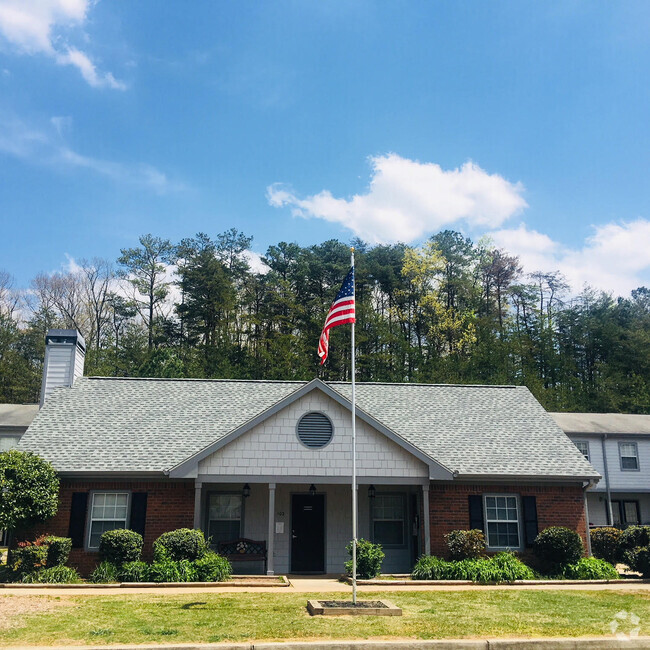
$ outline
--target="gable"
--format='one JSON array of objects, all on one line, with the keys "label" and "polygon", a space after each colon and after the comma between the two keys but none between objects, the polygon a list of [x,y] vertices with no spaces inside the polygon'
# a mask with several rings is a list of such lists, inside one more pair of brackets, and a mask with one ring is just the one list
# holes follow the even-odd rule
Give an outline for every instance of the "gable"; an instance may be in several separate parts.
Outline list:
[{"label": "gable", "polygon": [[[247,476],[348,477],[352,475],[352,435],[350,410],[320,390],[313,390],[286,406],[208,456],[198,462],[198,478],[205,477]],[[429,477],[428,465],[366,422],[358,418],[356,428],[357,450],[357,473],[359,477],[386,477],[424,479]],[[300,442],[296,433],[296,426],[301,417],[309,412],[318,412],[326,414],[333,424],[333,437],[325,447],[315,449],[307,447]]]}]

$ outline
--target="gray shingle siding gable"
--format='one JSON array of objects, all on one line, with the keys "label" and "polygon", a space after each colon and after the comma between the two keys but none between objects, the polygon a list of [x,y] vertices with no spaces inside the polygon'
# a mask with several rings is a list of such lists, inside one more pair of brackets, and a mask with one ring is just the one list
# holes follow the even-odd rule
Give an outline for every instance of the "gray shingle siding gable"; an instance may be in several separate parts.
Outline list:
[{"label": "gray shingle siding gable", "polygon": [[[72,388],[55,390],[21,441],[19,448],[32,451],[51,461],[60,472],[162,473],[198,453],[304,386],[308,382],[82,378]],[[585,479],[599,476],[525,387],[513,387],[357,383],[357,405],[381,423],[427,455],[464,477],[493,476]],[[328,385],[348,400],[351,392],[349,384],[333,382]]]}]

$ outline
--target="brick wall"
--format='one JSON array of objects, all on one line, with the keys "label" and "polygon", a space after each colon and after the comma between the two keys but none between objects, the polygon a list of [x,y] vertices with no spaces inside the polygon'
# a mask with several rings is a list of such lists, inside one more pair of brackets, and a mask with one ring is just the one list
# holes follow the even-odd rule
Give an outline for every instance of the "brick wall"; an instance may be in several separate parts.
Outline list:
[{"label": "brick wall", "polygon": [[[46,533],[68,537],[72,494],[76,492],[89,492],[93,490],[116,490],[148,493],[143,555],[143,560],[151,560],[152,544],[159,535],[167,531],[185,527],[193,528],[194,504],[194,481],[90,481],[86,482],[61,480],[58,513],[48,521],[29,531],[16,532],[15,540],[32,539],[41,534]],[[68,564],[78,569],[82,575],[88,575],[98,563],[98,553],[88,552],[83,549],[73,549]],[[87,504],[90,511],[90,497]]]},{"label": "brick wall", "polygon": [[487,493],[498,494],[516,494],[520,496],[535,496],[536,500],[539,531],[551,526],[563,526],[577,531],[582,538],[586,549],[586,525],[583,489],[579,486],[511,486],[444,484],[431,482],[430,487],[430,507],[431,553],[435,555],[445,555],[448,550],[443,536],[453,530],[469,528],[469,505],[468,496],[474,494],[478,495]]}]

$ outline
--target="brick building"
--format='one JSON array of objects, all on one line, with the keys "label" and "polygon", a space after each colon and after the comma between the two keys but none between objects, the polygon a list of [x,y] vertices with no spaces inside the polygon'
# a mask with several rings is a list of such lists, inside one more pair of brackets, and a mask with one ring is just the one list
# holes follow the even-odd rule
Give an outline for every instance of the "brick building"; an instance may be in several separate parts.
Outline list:
[{"label": "brick building", "polygon": [[[340,573],[347,558],[345,547],[351,536],[351,490],[352,458],[350,385],[345,383],[262,381],[105,378],[81,377],[79,357],[83,352],[83,341],[76,332],[61,330],[49,336],[43,392],[48,398],[18,447],[37,453],[51,462],[62,476],[60,512],[41,530],[73,537],[72,563],[86,573],[96,564],[99,536],[107,529],[129,527],[144,534],[146,557],[159,533],[183,526],[203,528],[214,543],[242,537],[267,541],[269,572]],[[386,554],[384,572],[407,572],[421,553],[444,553],[444,535],[452,529],[483,528],[490,550],[526,550],[541,529],[558,524],[577,530],[587,542],[585,490],[601,477],[525,387],[359,383],[356,392],[357,469],[359,536],[381,543]],[[238,566],[242,572],[263,572],[261,562]],[[48,366],[48,357],[66,365],[64,372]],[[59,387],[50,386],[48,377],[58,378]]]}]

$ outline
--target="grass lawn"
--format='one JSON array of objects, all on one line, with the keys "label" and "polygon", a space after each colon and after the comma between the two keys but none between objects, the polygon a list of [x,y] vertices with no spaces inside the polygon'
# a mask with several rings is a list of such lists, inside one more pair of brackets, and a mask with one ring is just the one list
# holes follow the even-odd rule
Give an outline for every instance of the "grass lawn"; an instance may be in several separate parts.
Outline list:
[{"label": "grass lawn", "polygon": [[0,595],[0,645],[63,645],[117,643],[194,642],[300,639],[416,638],[420,639],[519,636],[527,637],[610,635],[609,625],[618,611],[632,612],[641,618],[641,635],[650,635],[650,592],[570,591],[495,590],[485,591],[371,593],[362,598],[388,598],[404,609],[403,617],[309,617],[305,608],[308,599],[341,598],[342,594],[271,594],[267,593],[87,596],[46,596]]}]

